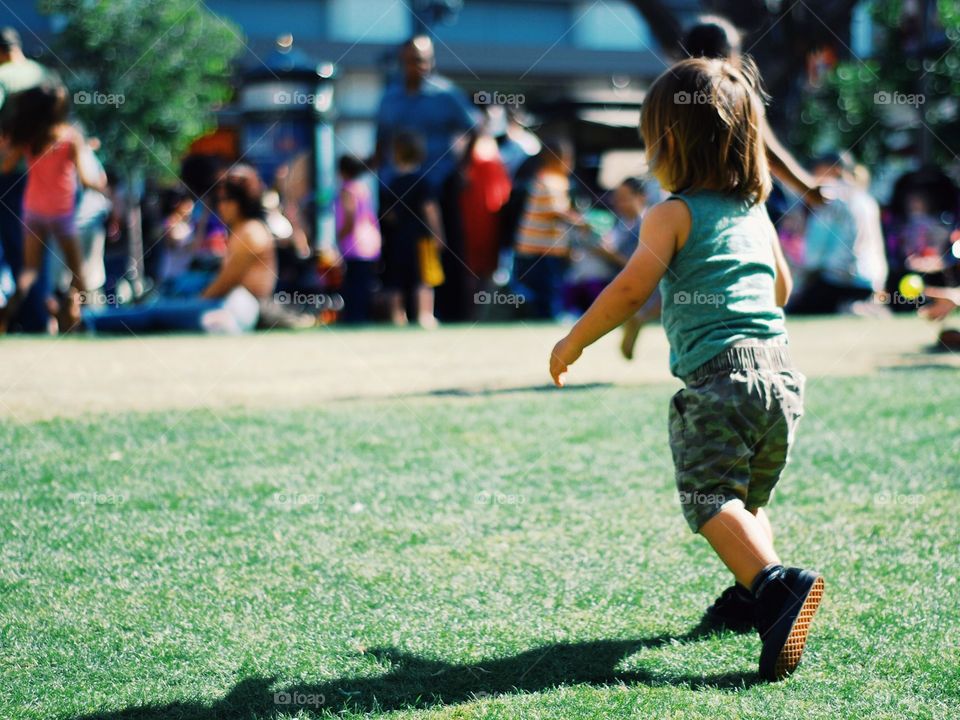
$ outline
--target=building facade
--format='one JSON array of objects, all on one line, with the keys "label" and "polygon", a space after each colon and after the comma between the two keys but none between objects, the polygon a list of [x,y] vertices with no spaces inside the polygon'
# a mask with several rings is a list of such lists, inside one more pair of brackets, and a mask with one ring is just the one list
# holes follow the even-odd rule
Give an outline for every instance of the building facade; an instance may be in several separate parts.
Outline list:
[{"label": "building facade", "polygon": [[[609,116],[616,124],[634,121],[644,84],[663,70],[667,61],[639,12],[626,0],[464,0],[453,16],[429,27],[436,43],[438,71],[456,81],[469,95],[480,92],[521,95],[529,102],[567,101],[592,103],[601,108],[629,108],[628,115]],[[420,11],[429,0],[272,0],[205,0],[210,11],[236,23],[244,33],[245,50],[237,69],[256,67],[268,56],[280,36],[292,35],[297,50],[337,65],[336,95],[338,151],[367,155],[374,149],[376,111],[386,82],[394,71],[397,45],[422,28]],[[40,15],[33,0],[8,0],[0,14],[9,16],[2,22],[19,28],[27,51],[55,66],[56,62],[46,47],[57,26],[57,19]],[[693,0],[676,0],[672,4],[681,17],[693,17],[699,5]]]}]

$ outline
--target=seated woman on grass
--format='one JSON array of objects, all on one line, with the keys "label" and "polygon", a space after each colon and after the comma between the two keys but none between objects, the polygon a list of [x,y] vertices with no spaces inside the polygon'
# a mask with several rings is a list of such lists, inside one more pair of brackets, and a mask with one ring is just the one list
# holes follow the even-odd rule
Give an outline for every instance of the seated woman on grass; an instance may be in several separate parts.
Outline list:
[{"label": "seated woman on grass", "polygon": [[139,332],[180,330],[230,334],[254,330],[264,306],[270,304],[277,277],[276,257],[274,239],[263,220],[262,184],[254,169],[246,165],[238,165],[225,174],[216,190],[216,212],[230,230],[225,259],[217,275],[198,297],[179,299],[161,298],[151,303],[127,308],[115,308],[85,315],[84,320],[92,330]]}]

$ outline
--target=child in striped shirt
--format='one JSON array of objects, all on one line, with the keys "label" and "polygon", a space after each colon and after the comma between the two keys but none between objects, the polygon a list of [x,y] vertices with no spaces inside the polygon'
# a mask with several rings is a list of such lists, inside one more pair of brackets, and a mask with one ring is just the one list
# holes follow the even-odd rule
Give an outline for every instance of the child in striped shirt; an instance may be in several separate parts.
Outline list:
[{"label": "child in striped shirt", "polygon": [[572,226],[585,227],[586,223],[582,216],[571,208],[569,179],[574,161],[573,151],[569,142],[558,139],[544,140],[541,152],[542,164],[529,193],[518,230],[515,252],[515,279],[532,293],[531,303],[536,319],[555,319],[562,313],[562,287],[565,269],[569,259],[570,243],[568,232]]}]

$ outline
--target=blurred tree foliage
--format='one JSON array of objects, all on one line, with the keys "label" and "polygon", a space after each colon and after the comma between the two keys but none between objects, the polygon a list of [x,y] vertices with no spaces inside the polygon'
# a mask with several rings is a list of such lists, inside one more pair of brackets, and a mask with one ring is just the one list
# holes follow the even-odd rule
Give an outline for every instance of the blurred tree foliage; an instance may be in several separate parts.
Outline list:
[{"label": "blurred tree foliage", "polygon": [[182,154],[192,140],[214,127],[213,108],[231,98],[231,62],[242,46],[240,30],[193,0],[39,0],[40,11],[53,17],[54,27],[59,29],[53,50],[63,65],[57,69],[69,87],[77,116],[84,122],[88,133],[102,138],[104,159],[129,180],[148,174],[166,176],[176,172]]},{"label": "blurred tree foliage", "polygon": [[872,57],[864,59],[853,57],[843,60],[827,73],[818,87],[809,88],[803,106],[800,123],[795,124],[791,139],[813,155],[826,150],[848,148],[869,164],[881,162],[895,156],[918,156],[945,167],[955,163],[960,149],[960,114],[957,107],[960,94],[960,4],[955,0],[929,0],[926,6],[932,17],[938,17],[937,24],[916,14],[918,8],[924,9],[924,3],[906,3],[902,0],[875,0],[870,11],[880,30]]}]

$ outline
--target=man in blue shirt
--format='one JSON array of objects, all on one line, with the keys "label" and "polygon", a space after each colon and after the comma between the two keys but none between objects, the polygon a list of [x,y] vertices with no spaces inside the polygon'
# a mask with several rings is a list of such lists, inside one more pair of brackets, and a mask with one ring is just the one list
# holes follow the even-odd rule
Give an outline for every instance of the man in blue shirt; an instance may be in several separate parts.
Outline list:
[{"label": "man in blue shirt", "polygon": [[378,118],[377,148],[374,159],[381,183],[381,214],[403,199],[391,195],[385,188],[395,173],[392,163],[391,143],[396,133],[402,130],[412,131],[422,136],[426,150],[422,181],[439,201],[447,247],[443,255],[444,270],[447,280],[437,291],[437,314],[444,320],[461,320],[467,317],[467,305],[463,240],[460,205],[461,185],[460,167],[467,159],[463,150],[471,145],[479,120],[477,111],[464,95],[448,80],[434,73],[435,59],[433,42],[427,36],[415,36],[400,48],[401,77],[388,85],[381,102]]}]

